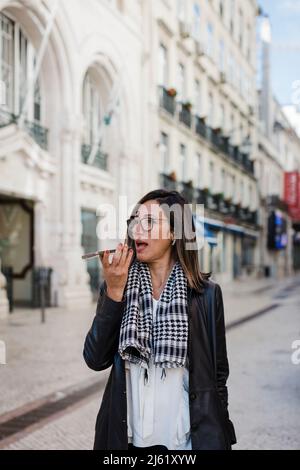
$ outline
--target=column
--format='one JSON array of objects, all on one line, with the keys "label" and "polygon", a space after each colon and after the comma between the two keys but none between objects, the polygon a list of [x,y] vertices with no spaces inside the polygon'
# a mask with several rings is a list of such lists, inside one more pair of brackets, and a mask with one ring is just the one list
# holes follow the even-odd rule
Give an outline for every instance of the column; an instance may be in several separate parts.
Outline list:
[{"label": "column", "polygon": [[80,139],[80,120],[69,115],[64,121],[66,124],[62,131],[61,140],[60,165],[59,191],[60,211],[57,217],[57,229],[59,232],[58,252],[53,254],[52,266],[54,267],[54,289],[56,289],[57,302],[59,306],[64,306],[68,308],[88,306],[92,301],[92,295],[89,284],[89,277],[86,266],[87,261],[81,259],[83,252],[81,244],[81,218],[80,195],[80,165],[81,159],[80,154],[81,150]]}]

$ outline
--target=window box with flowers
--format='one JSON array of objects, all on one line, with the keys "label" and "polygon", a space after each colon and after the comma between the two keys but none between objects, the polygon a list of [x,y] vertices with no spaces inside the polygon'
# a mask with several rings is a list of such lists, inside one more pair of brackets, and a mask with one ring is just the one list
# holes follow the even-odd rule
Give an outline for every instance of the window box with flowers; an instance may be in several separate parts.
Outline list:
[{"label": "window box with flowers", "polygon": [[166,111],[173,116],[174,116],[176,108],[176,102],[175,98],[177,94],[177,92],[175,88],[171,88],[167,89],[165,87],[161,87],[160,90],[160,107]]},{"label": "window box with flowers", "polygon": [[194,198],[194,188],[193,181],[191,178],[190,180],[183,182],[182,186],[183,192],[182,190],[183,195],[187,200],[188,202],[192,202]]},{"label": "window box with flowers", "polygon": [[176,182],[177,180],[177,176],[175,171],[173,171],[169,173],[168,176],[170,180]]},{"label": "window box with flowers", "polygon": [[166,91],[169,96],[174,98],[174,96],[175,98],[177,94],[177,90],[174,88],[170,88],[166,90]]},{"label": "window box with flowers", "polygon": [[192,107],[192,103],[189,101],[184,102],[182,104],[183,108],[190,112],[191,112]]}]

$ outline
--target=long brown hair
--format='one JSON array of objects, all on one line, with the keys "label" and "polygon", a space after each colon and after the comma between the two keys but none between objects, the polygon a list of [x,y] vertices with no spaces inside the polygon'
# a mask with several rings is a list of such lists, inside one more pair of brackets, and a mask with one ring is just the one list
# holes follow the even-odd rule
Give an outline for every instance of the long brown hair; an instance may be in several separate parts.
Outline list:
[{"label": "long brown hair", "polygon": [[[147,201],[152,200],[157,201],[164,211],[164,206],[170,208],[169,215],[170,229],[173,234],[176,220],[176,211],[175,213],[175,217],[171,207],[181,206],[179,212],[182,216],[179,222],[182,224],[182,234],[180,238],[177,238],[175,244],[171,246],[173,256],[175,261],[179,261],[187,278],[189,286],[199,292],[203,292],[203,287],[205,287],[205,281],[211,276],[211,272],[207,273],[201,272],[199,263],[198,250],[194,249],[190,250],[186,250],[186,243],[196,242],[196,236],[194,220],[187,200],[177,191],[174,190],[170,191],[163,189],[156,190],[152,190],[140,199],[134,208],[130,217],[133,217],[138,207]],[[134,249],[134,255],[132,259],[131,264],[136,258],[135,244],[134,239],[130,237],[129,231],[127,228],[126,244]],[[192,238],[187,240],[186,236],[187,232],[189,234],[193,233],[195,235]],[[189,211],[189,215],[186,219],[184,215],[185,211]],[[193,227],[185,227],[191,221]]]}]

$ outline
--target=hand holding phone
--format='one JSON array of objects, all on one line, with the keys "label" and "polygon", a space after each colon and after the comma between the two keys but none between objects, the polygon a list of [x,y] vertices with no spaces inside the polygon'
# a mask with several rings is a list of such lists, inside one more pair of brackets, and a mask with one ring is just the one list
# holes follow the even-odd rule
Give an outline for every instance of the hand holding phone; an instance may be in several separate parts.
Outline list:
[{"label": "hand holding phone", "polygon": [[121,301],[123,297],[123,293],[127,282],[130,263],[132,259],[133,253],[133,249],[131,248],[129,249],[127,244],[119,243],[113,255],[111,263],[109,261],[110,250],[104,251],[103,255],[99,257],[102,263],[103,269],[103,273],[107,286],[107,295],[112,299],[116,301]]}]

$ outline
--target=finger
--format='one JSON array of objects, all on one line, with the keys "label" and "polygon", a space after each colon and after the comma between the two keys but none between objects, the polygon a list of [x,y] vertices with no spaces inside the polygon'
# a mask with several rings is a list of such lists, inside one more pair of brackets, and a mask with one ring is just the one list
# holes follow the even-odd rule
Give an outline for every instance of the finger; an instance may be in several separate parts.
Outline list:
[{"label": "finger", "polygon": [[122,245],[120,242],[117,247],[112,260],[112,264],[115,266],[116,266],[120,263],[119,262],[122,252]]},{"label": "finger", "polygon": [[106,249],[101,256],[100,254],[99,257],[102,263],[103,267],[103,268],[107,268],[109,265],[108,258],[109,260],[109,253]]},{"label": "finger", "polygon": [[134,251],[131,247],[128,251],[128,253],[125,264],[128,269],[129,266],[131,261],[134,254]]},{"label": "finger", "polygon": [[121,255],[119,264],[123,266],[126,261],[127,256],[128,252],[128,246],[126,243],[123,248],[122,253]]}]

